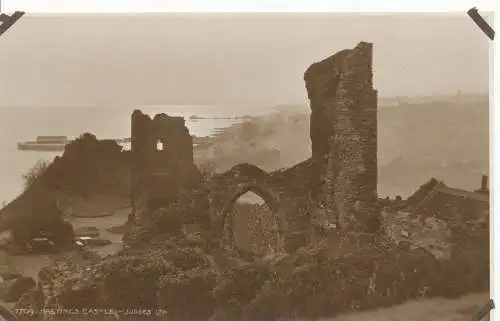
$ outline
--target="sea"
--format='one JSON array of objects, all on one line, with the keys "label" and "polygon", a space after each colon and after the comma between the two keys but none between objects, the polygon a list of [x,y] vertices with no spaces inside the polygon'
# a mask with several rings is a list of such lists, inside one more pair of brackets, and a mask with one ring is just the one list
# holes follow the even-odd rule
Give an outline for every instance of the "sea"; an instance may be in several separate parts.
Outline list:
[{"label": "sea", "polygon": [[[51,161],[63,152],[43,151],[22,151],[17,149],[18,142],[35,140],[37,136],[51,135],[58,136],[66,136],[71,139],[85,133],[92,133],[100,139],[113,139],[130,137],[131,117],[132,111],[139,108],[142,112],[152,116],[158,113],[165,113],[171,116],[185,116],[186,124],[192,134],[200,137],[212,135],[217,129],[227,127],[241,121],[241,119],[233,119],[245,115],[256,116],[267,114],[273,111],[268,107],[257,108],[253,107],[243,107],[199,105],[149,105],[147,106],[134,106],[127,108],[88,106],[32,106],[12,107],[6,106],[0,107],[0,207],[14,199],[22,192],[24,185],[22,177],[39,160]],[[194,115],[206,119],[188,119]]]}]

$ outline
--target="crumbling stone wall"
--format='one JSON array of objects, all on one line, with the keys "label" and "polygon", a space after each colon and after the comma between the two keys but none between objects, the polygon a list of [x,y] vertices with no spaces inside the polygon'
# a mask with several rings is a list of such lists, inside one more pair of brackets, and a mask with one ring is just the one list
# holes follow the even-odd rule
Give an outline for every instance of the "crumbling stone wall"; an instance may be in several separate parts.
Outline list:
[{"label": "crumbling stone wall", "polygon": [[311,134],[312,154],[311,158],[289,169],[261,176],[268,186],[280,195],[281,202],[278,207],[286,219],[286,242],[298,236],[301,240],[295,248],[308,242],[309,225],[316,220],[324,227],[339,226],[343,229],[373,232],[373,218],[376,214],[377,193],[377,94],[372,85],[372,44],[362,42],[355,49],[342,51],[309,67],[304,76],[311,105]]},{"label": "crumbling stone wall", "polygon": [[[312,154],[311,158],[289,169],[268,174],[257,167],[247,164],[238,165],[223,174],[217,175],[207,184],[211,222],[212,227],[221,238],[228,210],[237,198],[247,191],[255,191],[286,221],[285,234],[296,235],[301,234],[301,245],[306,245],[307,233],[312,217],[321,216],[347,230],[369,230],[374,206],[377,200],[377,94],[372,85],[372,44],[362,42],[355,49],[342,51],[309,67],[304,76],[311,105],[311,132]],[[194,168],[193,161],[193,142],[183,118],[158,115],[152,119],[136,110],[132,116],[132,149],[131,192],[133,215],[139,218],[145,213],[153,211],[150,205],[155,198],[159,207],[165,207],[176,198],[179,190],[186,189],[193,179]],[[334,225],[321,222],[325,226]]]},{"label": "crumbling stone wall", "polygon": [[148,215],[157,208],[166,207],[177,199],[181,190],[190,189],[200,183],[201,176],[193,161],[193,140],[185,124],[184,117],[171,117],[164,114],[158,114],[152,119],[137,109],[132,113],[131,136],[131,190],[132,214],[130,219],[140,224],[146,224],[148,220]]},{"label": "crumbling stone wall", "polygon": [[313,195],[330,220],[344,229],[355,230],[368,230],[366,220],[371,214],[372,208],[377,199],[377,93],[372,84],[372,44],[361,42],[353,50],[344,50],[309,67],[304,76],[311,108],[311,126],[312,158],[315,170],[312,178],[314,182]]},{"label": "crumbling stone wall", "polygon": [[[283,220],[282,204],[286,198],[283,192],[283,188],[273,182],[271,175],[262,170],[256,166],[248,164],[240,164],[221,174],[214,176],[207,184],[207,188],[210,192],[209,198],[210,202],[210,214],[212,221],[212,226],[221,240],[225,239],[231,243],[233,240],[233,233],[230,227],[232,220],[230,216],[232,207],[235,201],[241,196],[250,191],[261,197],[276,215],[281,215]],[[282,229],[285,223],[282,219]]]}]

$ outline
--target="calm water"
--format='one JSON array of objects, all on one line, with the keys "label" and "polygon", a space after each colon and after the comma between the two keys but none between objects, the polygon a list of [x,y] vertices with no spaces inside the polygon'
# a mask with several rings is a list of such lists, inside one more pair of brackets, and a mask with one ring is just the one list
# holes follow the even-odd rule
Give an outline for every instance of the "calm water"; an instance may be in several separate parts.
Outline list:
[{"label": "calm water", "polygon": [[[22,191],[23,187],[22,175],[27,171],[40,159],[51,160],[62,152],[17,151],[17,143],[21,141],[33,140],[40,135],[64,135],[72,138],[86,132],[94,133],[98,138],[104,139],[130,137],[130,118],[132,111],[137,107],[125,108],[70,107],[0,107],[0,128],[2,132],[0,138],[0,205],[13,199]],[[212,134],[214,129],[231,125],[236,120],[226,119],[212,119],[191,121],[187,118],[192,115],[203,117],[228,117],[263,114],[270,111],[270,109],[240,108],[236,111],[230,107],[196,106],[140,106],[141,110],[150,115],[163,112],[173,116],[184,116],[191,133],[198,136],[204,136]]]}]

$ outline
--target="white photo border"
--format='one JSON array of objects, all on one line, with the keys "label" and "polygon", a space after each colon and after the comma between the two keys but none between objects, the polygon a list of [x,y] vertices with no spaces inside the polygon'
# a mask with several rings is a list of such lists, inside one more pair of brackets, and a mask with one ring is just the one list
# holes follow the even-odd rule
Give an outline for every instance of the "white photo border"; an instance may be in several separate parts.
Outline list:
[{"label": "white photo border", "polygon": [[[478,0],[474,1],[462,0],[435,0],[413,1],[381,0],[377,1],[369,0],[354,0],[338,2],[322,0],[214,0],[185,0],[179,1],[163,0],[19,0],[1,0],[1,12],[9,14],[15,11],[24,11],[28,15],[51,13],[133,13],[160,12],[415,12],[453,12],[466,14],[467,10],[476,7],[480,13],[491,12],[497,13],[500,2],[492,0]],[[500,220],[495,219],[494,214],[498,212],[500,204],[500,176],[495,169],[494,164],[500,160],[500,131],[494,129],[500,126],[500,113],[495,110],[494,105],[499,96],[498,89],[498,63],[493,63],[499,51],[493,39],[490,49],[490,152],[491,212],[490,228],[491,236],[490,285],[491,298],[500,306],[500,248],[498,244],[500,237],[495,237],[495,230],[500,230]],[[491,320],[500,320],[500,313],[494,309],[491,313]],[[498,19],[488,19],[494,30],[498,30]]]}]

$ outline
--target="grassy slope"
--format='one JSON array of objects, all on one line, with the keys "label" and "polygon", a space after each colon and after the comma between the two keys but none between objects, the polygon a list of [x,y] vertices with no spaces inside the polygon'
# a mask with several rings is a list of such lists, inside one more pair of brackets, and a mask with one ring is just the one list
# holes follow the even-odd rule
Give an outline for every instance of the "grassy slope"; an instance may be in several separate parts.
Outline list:
[{"label": "grassy slope", "polygon": [[[371,311],[343,315],[327,321],[384,321],[388,320],[395,321],[419,321],[424,320],[447,321],[467,321],[472,319],[474,315],[488,303],[489,298],[489,294],[485,293],[470,294],[460,298],[451,300],[437,298],[432,300],[412,301],[397,306]],[[482,320],[488,320],[487,316]]]}]

